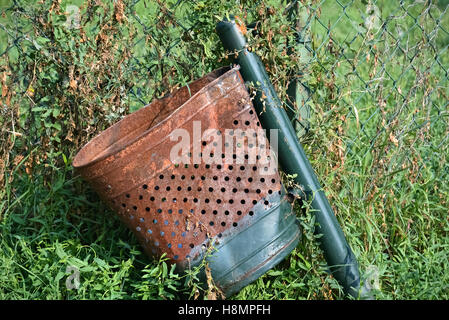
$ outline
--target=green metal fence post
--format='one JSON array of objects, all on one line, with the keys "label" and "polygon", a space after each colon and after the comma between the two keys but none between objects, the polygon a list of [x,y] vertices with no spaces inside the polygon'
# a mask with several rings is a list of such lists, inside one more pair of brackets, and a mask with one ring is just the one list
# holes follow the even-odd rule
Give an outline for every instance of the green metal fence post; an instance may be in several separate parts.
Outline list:
[{"label": "green metal fence post", "polygon": [[291,22],[293,28],[295,29],[296,35],[295,44],[288,44],[288,54],[290,55],[296,50],[299,60],[300,69],[291,70],[293,74],[287,89],[287,93],[289,98],[286,102],[287,106],[286,110],[288,115],[291,120],[296,132],[298,139],[309,131],[310,124],[311,110],[308,104],[310,97],[309,89],[304,84],[301,80],[303,74],[307,72],[304,68],[310,64],[311,54],[308,49],[306,44],[310,42],[310,30],[305,28],[306,22],[308,19],[308,13],[303,5],[297,0],[292,0],[287,9],[287,16]]},{"label": "green metal fence post", "polygon": [[321,234],[320,243],[329,268],[333,275],[342,286],[345,292],[357,298],[360,284],[360,279],[357,260],[348,244],[341,228],[323,191],[298,139],[289,118],[270,81],[262,62],[255,54],[248,50],[246,39],[234,18],[230,16],[230,20],[226,19],[217,24],[217,32],[226,50],[236,54],[236,61],[241,67],[240,71],[245,81],[254,84],[257,91],[253,102],[261,123],[265,129],[278,129],[278,157],[281,168],[288,174],[296,175],[295,182],[303,187],[305,192],[311,201],[311,205],[317,221],[316,233]]}]

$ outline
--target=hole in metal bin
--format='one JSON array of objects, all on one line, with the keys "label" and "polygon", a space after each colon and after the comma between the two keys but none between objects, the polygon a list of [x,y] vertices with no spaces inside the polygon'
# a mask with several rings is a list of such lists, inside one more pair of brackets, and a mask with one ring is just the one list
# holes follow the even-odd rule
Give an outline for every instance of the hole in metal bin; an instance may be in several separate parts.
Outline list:
[{"label": "hole in metal bin", "polygon": [[194,168],[197,168],[195,169],[199,168],[199,164],[194,164]]},{"label": "hole in metal bin", "polygon": [[233,123],[234,125],[238,125],[238,120],[234,120]]},{"label": "hole in metal bin", "polygon": [[220,239],[222,237],[222,233],[219,233],[218,236]]},{"label": "hole in metal bin", "polygon": [[231,213],[227,210],[225,210],[224,213],[225,215],[229,215]]},{"label": "hole in metal bin", "polygon": [[241,177],[237,177],[236,180],[238,182],[242,181],[241,180]]},{"label": "hole in metal bin", "polygon": [[177,188],[178,191],[181,191],[182,189],[181,185],[180,187],[179,185]]},{"label": "hole in metal bin", "polygon": [[170,186],[167,186],[166,189],[166,191],[170,191],[171,190]]},{"label": "hole in metal bin", "polygon": [[150,211],[150,207],[146,207],[145,209],[148,213]]},{"label": "hole in metal bin", "polygon": [[232,191],[234,193],[236,193],[238,191],[237,188],[233,188]]},{"label": "hole in metal bin", "polygon": [[181,180],[184,180],[185,179],[185,175],[182,175],[181,178]]},{"label": "hole in metal bin", "polygon": [[261,190],[260,189],[256,189],[256,193],[260,194],[261,192]]},{"label": "hole in metal bin", "polygon": [[260,178],[260,182],[264,183],[265,182],[265,178]]},{"label": "hole in metal bin", "polygon": [[169,247],[167,248],[171,248],[172,246],[170,242],[167,246]]},{"label": "hole in metal bin", "polygon": [[233,170],[233,166],[231,165],[229,165],[228,169],[231,170]]},{"label": "hole in metal bin", "polygon": [[121,206],[125,208],[126,206],[126,204],[125,203],[120,204],[123,205]]},{"label": "hole in metal bin", "polygon": [[217,204],[219,204],[223,201],[220,199],[218,199],[216,200]]},{"label": "hole in metal bin", "polygon": [[225,181],[229,181],[230,179],[227,175],[224,179]]},{"label": "hole in metal bin", "polygon": [[168,213],[171,214],[172,214],[172,209],[168,209]]},{"label": "hole in metal bin", "polygon": [[277,180],[273,179],[270,181],[274,184],[276,181]]},{"label": "hole in metal bin", "polygon": [[140,220],[140,222],[144,222],[146,220],[142,217],[138,220]]},{"label": "hole in metal bin", "polygon": [[158,220],[157,222],[157,219],[153,219],[153,223],[156,224],[157,224]]},{"label": "hole in metal bin", "polygon": [[189,200],[187,198],[183,198],[183,202],[187,202]]},{"label": "hole in metal bin", "polygon": [[193,202],[197,203],[199,201],[197,200],[199,199],[195,198],[194,197]]},{"label": "hole in metal bin", "polygon": [[155,199],[154,195],[153,197],[152,195],[150,198],[151,201],[154,201]]},{"label": "hole in metal bin", "polygon": [[174,260],[178,260],[179,256],[178,255],[174,255],[174,258],[173,256]]},{"label": "hole in metal bin", "polygon": [[152,234],[153,233],[151,229],[148,229],[147,232],[148,234]]},{"label": "hole in metal bin", "polygon": [[208,190],[210,191],[208,192],[213,192],[215,190],[211,187],[210,186]]},{"label": "hole in metal bin", "polygon": [[175,175],[171,175],[171,179],[175,179]]},{"label": "hole in metal bin", "polygon": [[251,182],[254,180],[252,179],[254,178],[250,177],[248,178],[248,182],[252,183]]},{"label": "hole in metal bin", "polygon": [[213,210],[213,214],[216,215],[218,214],[218,211],[217,210]]},{"label": "hole in metal bin", "polygon": [[202,209],[201,212],[201,214],[205,214],[206,212],[206,210]]},{"label": "hole in metal bin", "polygon": [[191,177],[191,180],[194,180],[195,178],[195,176],[193,174]]},{"label": "hole in metal bin", "polygon": [[139,200],[142,200],[143,198],[143,196],[141,195],[139,195]]},{"label": "hole in metal bin", "polygon": [[253,211],[249,211],[249,213],[247,213],[251,216],[255,215],[254,214],[254,212]]},{"label": "hole in metal bin", "polygon": [[178,226],[179,225],[179,221],[177,219],[174,224],[176,225],[174,226]]},{"label": "hole in metal bin", "polygon": [[130,198],[130,194],[126,194],[126,198]]},{"label": "hole in metal bin", "polygon": [[238,225],[237,221],[236,223],[235,221],[232,225],[234,226],[232,227],[237,227]]},{"label": "hole in metal bin", "polygon": [[165,176],[161,174],[159,177],[159,179],[163,179],[164,177]]},{"label": "hole in metal bin", "polygon": [[178,248],[182,248],[184,246],[182,244],[178,244]]},{"label": "hole in metal bin", "polygon": [[138,226],[135,228],[137,229],[135,230],[140,232],[141,231],[141,227],[139,226]]},{"label": "hole in metal bin", "polygon": [[155,190],[159,190],[159,186],[156,185],[155,188]]},{"label": "hole in metal bin", "polygon": [[164,236],[165,234],[164,230],[163,232],[162,230],[160,233],[161,236]]},{"label": "hole in metal bin", "polygon": [[269,201],[267,200],[265,200],[264,203],[265,205],[269,205]]},{"label": "hole in metal bin", "polygon": [[252,202],[255,206],[257,204],[257,200],[254,199]]},{"label": "hole in metal bin", "polygon": [[241,200],[241,204],[245,204],[246,201],[243,199]]},{"label": "hole in metal bin", "polygon": [[187,191],[191,191],[192,189],[192,187],[190,185],[187,189]]},{"label": "hole in metal bin", "polygon": [[210,201],[210,199],[206,198],[205,201],[205,203],[209,203]]},{"label": "hole in metal bin", "polygon": [[204,146],[208,145],[207,144],[206,141],[203,141],[202,144]]},{"label": "hole in metal bin", "polygon": [[222,166],[221,165],[217,165],[217,169],[221,170],[222,168]]},{"label": "hole in metal bin", "polygon": [[233,198],[232,200],[231,198],[229,201],[230,204],[233,204],[234,202]]},{"label": "hole in metal bin", "polygon": [[198,192],[202,191],[202,189],[203,188],[199,187],[197,189]]},{"label": "hole in metal bin", "polygon": [[173,230],[171,233],[172,238],[173,236],[174,238],[176,234]]},{"label": "hole in metal bin", "polygon": [[206,169],[209,169],[211,167],[209,166],[211,165],[207,164],[205,165]]},{"label": "hole in metal bin", "polygon": [[194,248],[194,244],[192,243],[189,244],[190,248]]},{"label": "hole in metal bin", "polygon": [[213,220],[212,222],[211,220],[209,223],[210,226],[213,226],[214,224]]},{"label": "hole in metal bin", "polygon": [[222,227],[226,226],[226,222],[222,221],[224,222],[221,222],[221,226],[224,226]]},{"label": "hole in metal bin", "polygon": [[245,170],[245,167],[244,166],[240,166],[240,170],[243,170],[241,171]]},{"label": "hole in metal bin", "polygon": [[155,246],[159,246],[159,242],[157,241],[155,241],[154,244]]},{"label": "hole in metal bin", "polygon": [[218,180],[218,177],[217,176],[213,176],[213,180],[216,180],[214,181]]},{"label": "hole in metal bin", "polygon": [[137,206],[134,205],[133,208],[135,210],[139,209],[137,207]]},{"label": "hole in metal bin", "polygon": [[179,214],[182,214],[183,212],[182,208],[181,210],[180,208],[178,211]]},{"label": "hole in metal bin", "polygon": [[242,211],[238,210],[237,213],[237,215],[242,215]]},{"label": "hole in metal bin", "polygon": [[158,208],[157,211],[158,213],[162,213],[162,209],[160,208]]},{"label": "hole in metal bin", "polygon": [[147,189],[149,187],[145,184],[141,187],[143,187],[143,189]]},{"label": "hole in metal bin", "polygon": [[221,192],[225,192],[226,190],[223,186],[221,189]]},{"label": "hole in metal bin", "polygon": [[273,192],[270,188],[268,191],[269,194],[272,194]]},{"label": "hole in metal bin", "polygon": [[250,122],[249,121],[245,121],[245,125],[250,125]]},{"label": "hole in metal bin", "polygon": [[205,181],[204,180],[207,178],[205,176],[201,176],[201,180]]},{"label": "hole in metal bin", "polygon": [[245,188],[244,191],[245,193],[249,193],[249,189]]},{"label": "hole in metal bin", "polygon": [[167,199],[165,197],[161,199],[162,202],[166,202]]},{"label": "hole in metal bin", "polygon": [[254,113],[253,110],[251,110],[248,112],[252,115]]}]

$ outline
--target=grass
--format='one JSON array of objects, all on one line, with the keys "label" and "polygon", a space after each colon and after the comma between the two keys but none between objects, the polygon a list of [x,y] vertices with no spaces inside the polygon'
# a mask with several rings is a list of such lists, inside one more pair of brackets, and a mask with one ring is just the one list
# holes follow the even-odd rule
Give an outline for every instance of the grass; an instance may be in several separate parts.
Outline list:
[{"label": "grass", "polygon": [[[85,41],[77,30],[67,31],[60,26],[65,20],[48,14],[49,0],[40,5],[29,5],[24,12],[55,21],[52,27],[22,16],[15,10],[6,11],[0,22],[10,31],[0,30],[1,50],[12,35],[34,37],[39,46],[23,39],[0,59],[0,74],[7,73],[0,117],[2,128],[0,194],[0,299],[165,299],[196,298],[199,290],[195,274],[179,276],[163,258],[155,262],[146,257],[133,235],[81,180],[73,175],[70,161],[83,143],[122,116],[141,107],[177,84],[184,84],[225,63],[219,41],[213,30],[218,18],[229,12],[265,21],[266,34],[255,42],[279,93],[283,96],[289,68],[295,68],[295,60],[281,53],[286,47],[285,38],[293,34],[280,32],[286,19],[276,1],[270,1],[276,12],[269,15],[258,2],[235,7],[216,1],[197,1],[192,5],[182,2],[173,10],[175,19],[183,25],[171,24],[163,5],[143,0],[125,8],[126,23],[114,23],[114,8],[107,5],[93,9],[104,20],[86,19]],[[371,11],[365,2],[327,0],[310,2],[311,20],[305,24],[314,32],[309,47],[313,52],[304,78],[311,90],[312,125],[309,133],[301,139],[353,250],[358,258],[362,274],[377,286],[375,297],[381,299],[449,299],[449,221],[448,217],[449,179],[448,116],[449,16],[446,2],[440,1],[428,10],[421,2],[375,1],[385,28],[367,28],[365,22]],[[285,260],[230,299],[343,299],[342,294],[335,280],[326,273],[325,263],[313,232],[313,217],[307,209],[296,208],[303,228],[303,239]],[[67,266],[76,266],[80,271],[79,290],[67,290]],[[71,76],[79,82],[76,89],[64,85]],[[11,2],[2,0],[0,8],[10,8]],[[8,103],[9,87],[15,91]],[[93,40],[101,34],[105,42]],[[153,22],[168,21],[163,27]]]}]

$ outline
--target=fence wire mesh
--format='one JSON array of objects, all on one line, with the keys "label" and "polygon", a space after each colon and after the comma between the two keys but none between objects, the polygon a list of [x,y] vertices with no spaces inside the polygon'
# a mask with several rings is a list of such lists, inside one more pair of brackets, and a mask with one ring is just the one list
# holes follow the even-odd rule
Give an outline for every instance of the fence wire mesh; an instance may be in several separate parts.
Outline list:
[{"label": "fence wire mesh", "polygon": [[[215,23],[228,14],[236,14],[249,23],[259,21],[257,32],[248,34],[250,45],[261,57],[298,130],[298,134],[333,204],[336,213],[344,221],[358,215],[379,215],[380,229],[387,252],[394,250],[391,245],[406,227],[390,227],[395,224],[410,226],[410,221],[398,221],[397,211],[423,210],[424,217],[446,214],[448,205],[449,156],[449,74],[449,24],[448,1],[316,0],[290,1],[199,1],[175,0],[55,1],[43,0],[38,2],[14,0],[1,2],[0,30],[1,130],[0,185],[12,183],[16,172],[30,175],[39,172],[51,179],[51,172],[100,131],[126,114],[218,67],[229,63],[215,32]],[[349,240],[359,250],[370,248],[369,240],[356,225],[343,228],[354,237]],[[297,90],[287,91],[295,81],[298,85]]]}]

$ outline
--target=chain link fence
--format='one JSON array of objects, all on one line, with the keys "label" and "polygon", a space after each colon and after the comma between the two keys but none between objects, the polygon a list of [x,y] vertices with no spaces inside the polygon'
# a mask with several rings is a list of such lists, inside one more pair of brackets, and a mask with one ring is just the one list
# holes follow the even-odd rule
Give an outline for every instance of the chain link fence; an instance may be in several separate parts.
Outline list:
[{"label": "chain link fence", "polygon": [[[449,22],[448,1],[315,0],[293,1],[212,1],[155,0],[75,1],[45,0],[37,2],[15,0],[1,2],[0,31],[1,133],[0,186],[14,184],[14,172],[25,175],[42,174],[45,181],[51,181],[54,170],[66,163],[85,142],[123,116],[228,62],[214,29],[217,22],[228,14],[236,14],[249,23],[258,21],[256,32],[248,35],[251,47],[261,56],[276,88],[296,126],[300,138],[330,198],[336,213],[344,221],[360,218],[360,223],[343,225],[357,254],[370,248],[372,239],[364,233],[363,222],[370,221],[377,225],[387,252],[394,252],[394,245],[413,221],[404,212],[422,210],[425,221],[431,226],[432,216],[447,214],[449,194],[447,183],[449,179],[449,96]],[[1,214],[13,204],[14,195],[0,209]],[[418,239],[426,234],[415,234]]]}]

